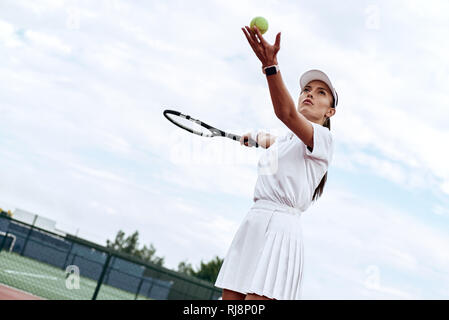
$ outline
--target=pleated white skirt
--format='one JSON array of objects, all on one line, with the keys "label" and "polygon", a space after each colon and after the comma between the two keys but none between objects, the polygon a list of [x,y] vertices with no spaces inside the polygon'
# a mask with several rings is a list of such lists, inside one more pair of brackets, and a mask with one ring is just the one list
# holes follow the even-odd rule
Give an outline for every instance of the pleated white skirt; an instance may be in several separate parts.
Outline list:
[{"label": "pleated white skirt", "polygon": [[259,199],[251,208],[243,220],[235,235],[218,275],[215,286],[246,294],[252,293],[278,300],[299,300],[301,297],[303,273],[303,242],[301,226],[301,211],[297,209],[273,202]]}]

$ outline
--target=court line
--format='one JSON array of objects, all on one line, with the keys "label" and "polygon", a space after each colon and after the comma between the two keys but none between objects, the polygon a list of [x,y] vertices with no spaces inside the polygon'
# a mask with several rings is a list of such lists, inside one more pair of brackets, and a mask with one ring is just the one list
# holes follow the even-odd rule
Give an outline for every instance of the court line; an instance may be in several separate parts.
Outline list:
[{"label": "court line", "polygon": [[56,281],[61,279],[56,277],[44,275],[28,273],[5,269],[1,270],[0,268],[0,271],[2,271],[6,273],[15,275],[32,277],[36,278],[52,280]]}]

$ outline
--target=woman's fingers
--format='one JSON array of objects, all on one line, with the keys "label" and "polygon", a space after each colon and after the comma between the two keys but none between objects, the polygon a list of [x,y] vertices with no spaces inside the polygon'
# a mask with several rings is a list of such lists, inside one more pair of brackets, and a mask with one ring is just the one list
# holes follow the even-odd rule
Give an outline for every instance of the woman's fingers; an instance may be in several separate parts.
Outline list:
[{"label": "woman's fingers", "polygon": [[242,135],[240,139],[240,144],[243,145],[244,143],[245,135]]},{"label": "woman's fingers", "polygon": [[276,40],[274,45],[276,52],[280,50],[280,43],[281,37],[281,33],[279,32],[276,37]]},{"label": "woman's fingers", "polygon": [[250,36],[248,32],[245,28],[242,28],[242,30],[251,46],[251,47],[255,48],[253,46],[253,41]]},{"label": "woman's fingers", "polygon": [[242,135],[240,139],[240,144],[242,145],[249,146],[249,138],[251,137],[251,133],[247,133],[247,134]]},{"label": "woman's fingers", "polygon": [[245,28],[247,29],[249,34],[250,34],[251,38],[252,39],[254,43],[259,44],[260,44],[259,39],[256,38],[258,37],[256,37],[254,29],[251,28],[247,26]]},{"label": "woman's fingers", "polygon": [[246,27],[241,29],[244,33],[248,41],[254,52],[259,59],[263,64],[268,63],[276,58],[276,55],[280,49],[280,39],[281,33],[278,33],[274,45],[270,45],[263,37],[260,31],[257,27],[252,28],[245,26]]},{"label": "woman's fingers", "polygon": [[257,46],[258,44],[255,43],[248,31],[242,28],[243,31],[249,43],[253,50],[256,54],[258,53]]},{"label": "woman's fingers", "polygon": [[254,27],[254,33],[256,37],[257,35],[258,40],[262,45],[264,47],[270,44],[268,44],[268,43],[263,37],[260,31],[257,27]]},{"label": "woman's fingers", "polygon": [[248,41],[254,52],[258,57],[260,60],[260,50],[259,46],[260,44],[256,42],[255,41],[250,34],[251,33],[243,28],[242,29]]}]

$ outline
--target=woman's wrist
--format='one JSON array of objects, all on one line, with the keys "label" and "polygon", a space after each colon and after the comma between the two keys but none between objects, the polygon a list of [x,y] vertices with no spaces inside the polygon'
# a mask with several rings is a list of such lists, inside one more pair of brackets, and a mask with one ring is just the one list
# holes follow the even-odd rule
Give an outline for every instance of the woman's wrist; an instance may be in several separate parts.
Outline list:
[{"label": "woman's wrist", "polygon": [[278,65],[278,63],[277,59],[276,59],[269,61],[263,64],[262,67],[263,68],[270,67],[268,66]]}]

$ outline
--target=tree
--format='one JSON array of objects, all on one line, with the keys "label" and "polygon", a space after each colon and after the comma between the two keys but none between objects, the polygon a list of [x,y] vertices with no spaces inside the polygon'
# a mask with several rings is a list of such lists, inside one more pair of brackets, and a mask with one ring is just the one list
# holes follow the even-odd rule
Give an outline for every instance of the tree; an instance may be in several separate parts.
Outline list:
[{"label": "tree", "polygon": [[200,266],[196,272],[193,268],[191,264],[183,261],[178,264],[178,272],[193,276],[206,281],[210,282],[215,283],[217,277],[220,269],[224,260],[217,256],[210,261],[205,263],[201,260]]},{"label": "tree", "polygon": [[191,264],[183,261],[178,264],[178,268],[177,272],[178,272],[191,276],[194,274],[194,271]]},{"label": "tree", "polygon": [[151,261],[151,262],[160,266],[163,266],[165,257],[159,257],[155,255],[156,251],[155,247],[151,243],[149,249],[145,244],[144,246],[137,254],[139,257],[145,261]]},{"label": "tree", "polygon": [[160,257],[156,256],[156,250],[152,243],[149,248],[145,245],[139,250],[139,234],[137,230],[131,235],[125,238],[125,233],[121,230],[119,230],[114,241],[107,240],[106,243],[107,248],[110,248],[121,253],[125,253],[139,258],[145,261],[153,263],[163,267],[164,261],[164,257]]}]

